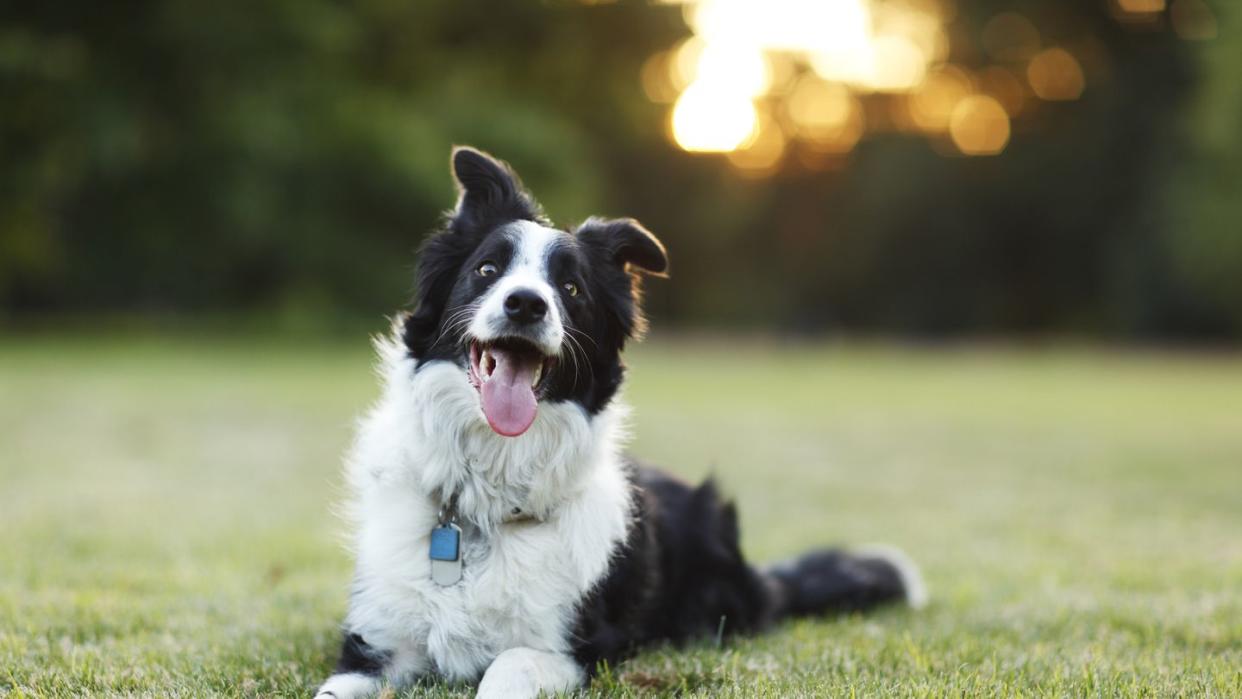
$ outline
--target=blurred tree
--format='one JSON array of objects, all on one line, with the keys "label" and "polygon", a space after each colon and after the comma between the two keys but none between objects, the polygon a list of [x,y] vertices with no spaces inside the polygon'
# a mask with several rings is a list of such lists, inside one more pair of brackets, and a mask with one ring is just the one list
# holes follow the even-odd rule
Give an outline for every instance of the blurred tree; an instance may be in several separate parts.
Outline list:
[{"label": "blurred tree", "polygon": [[1179,116],[1178,135],[1186,141],[1186,151],[1168,169],[1168,186],[1164,192],[1172,212],[1161,229],[1163,246],[1170,252],[1177,297],[1166,324],[1183,332],[1206,336],[1237,335],[1242,331],[1242,200],[1238,195],[1242,180],[1242,88],[1236,73],[1242,65],[1242,9],[1235,4],[1217,3],[1217,37],[1203,44],[1196,56],[1200,80],[1189,111]]},{"label": "blurred tree", "polygon": [[[6,10],[0,28],[0,81],[5,107],[0,127],[4,158],[0,173],[0,304],[11,311],[251,309],[287,305],[320,311],[390,308],[407,293],[413,248],[453,197],[447,166],[450,144],[472,142],[512,159],[554,212],[581,217],[600,204],[600,172],[591,151],[592,138],[564,105],[591,92],[569,85],[596,86],[594,103],[604,104],[610,87],[630,81],[617,71],[641,59],[642,41],[629,41],[633,54],[592,52],[593,41],[643,33],[644,12],[585,13],[579,8],[542,10],[495,3],[313,2],[228,3],[174,0],[142,3],[36,3]],[[558,21],[556,14],[571,12],[594,23]]]},{"label": "blurred tree", "polygon": [[1117,24],[1104,2],[960,0],[955,36],[965,36],[963,63],[988,17],[1018,8],[1057,43],[1086,47],[1094,58],[1081,101],[1045,105],[996,158],[946,158],[921,139],[898,135],[868,137],[838,171],[807,171],[791,154],[778,174],[761,180],[738,172],[718,156],[689,156],[668,143],[666,108],[647,101],[638,78],[644,59],[687,33],[678,8],[638,2],[590,5],[563,0],[544,4],[433,0],[214,2],[195,0],[102,2],[8,3],[0,13],[0,310],[16,318],[51,312],[277,311],[324,324],[354,313],[378,318],[407,296],[415,245],[453,198],[446,160],[451,143],[477,144],[513,162],[556,220],[568,224],[590,213],[638,216],[666,240],[673,255],[673,278],[650,288],[650,303],[661,320],[804,330],[878,331],[938,335],[980,332],[1077,332],[1118,336],[1242,337],[1242,244],[1237,233],[1240,148],[1236,10],[1222,7],[1220,39],[1191,44],[1166,31],[1133,32]]}]

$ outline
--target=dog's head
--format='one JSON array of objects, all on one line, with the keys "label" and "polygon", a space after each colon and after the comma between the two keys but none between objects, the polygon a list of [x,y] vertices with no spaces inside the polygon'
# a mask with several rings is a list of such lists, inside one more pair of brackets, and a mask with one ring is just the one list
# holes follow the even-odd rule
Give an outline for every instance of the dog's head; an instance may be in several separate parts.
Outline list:
[{"label": "dog's head", "polygon": [[417,275],[418,303],[404,323],[404,342],[419,367],[435,361],[452,361],[464,369],[462,380],[477,390],[483,414],[494,431],[505,436],[519,436],[532,425],[541,402],[577,401],[590,415],[604,409],[619,387],[624,370],[620,355],[626,341],[643,331],[639,287],[640,273],[664,274],[668,264],[663,245],[636,221],[590,219],[571,232],[552,227],[509,166],[475,149],[454,149],[451,164],[461,194],[443,229],[428,239],[421,249]]}]

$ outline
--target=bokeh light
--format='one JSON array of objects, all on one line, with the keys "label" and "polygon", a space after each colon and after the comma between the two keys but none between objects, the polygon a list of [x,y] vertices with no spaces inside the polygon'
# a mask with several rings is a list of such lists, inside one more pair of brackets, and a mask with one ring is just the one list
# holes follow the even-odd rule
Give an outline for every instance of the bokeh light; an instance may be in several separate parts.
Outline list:
[{"label": "bokeh light", "polygon": [[812,150],[822,153],[841,154],[849,152],[862,136],[864,125],[861,107],[852,92],[843,85],[824,81],[813,75],[807,75],[796,85],[787,102],[787,112],[796,132]]},{"label": "bokeh light", "polygon": [[1027,77],[1032,89],[1038,97],[1045,100],[1054,101],[1074,100],[1080,98],[1085,85],[1084,75],[1078,61],[1066,50],[1059,48],[1051,48],[1037,54],[1031,61],[1027,69]]},{"label": "bokeh light", "polygon": [[1174,0],[1170,10],[1170,22],[1175,33],[1181,38],[1189,40],[1206,40],[1215,38],[1218,32],[1216,17],[1210,6],[1203,0]]},{"label": "bokeh light", "polygon": [[850,109],[844,122],[836,129],[815,134],[806,138],[805,143],[807,150],[820,155],[842,155],[851,151],[862,137],[866,126],[866,121],[863,112],[855,100],[851,97]]},{"label": "bokeh light", "polygon": [[648,99],[657,104],[671,104],[676,100],[679,94],[679,88],[673,83],[671,63],[676,55],[669,51],[662,51],[653,55],[644,63],[641,75],[642,87]]},{"label": "bokeh light", "polygon": [[978,76],[980,91],[996,99],[1004,108],[1011,118],[1020,114],[1024,108],[1027,98],[1026,86],[1021,79],[1008,69],[998,66],[992,66],[980,72]]},{"label": "bokeh light", "polygon": [[[763,3],[746,0],[698,0],[685,3],[683,14],[694,35],[675,48],[670,56],[644,66],[643,88],[656,102],[668,102],[668,86],[681,91],[673,111],[673,138],[682,149],[704,152],[749,151],[730,159],[740,167],[753,169],[786,149],[786,131],[775,119],[772,126],[758,127],[754,100],[790,101],[781,112],[790,118],[792,133],[816,149],[847,153],[862,135],[865,121],[853,93],[905,93],[921,86],[931,65],[948,54],[948,42],[934,1],[877,3],[860,0],[773,0]],[[663,64],[670,75],[664,81],[651,74]],[[798,78],[799,72],[818,78]]]},{"label": "bokeh light", "polygon": [[897,35],[884,35],[876,38],[872,46],[872,61],[870,71],[864,84],[874,90],[900,92],[912,89],[920,84],[926,71],[928,59],[918,44],[905,36]]},{"label": "bokeh light", "polygon": [[830,83],[819,79],[812,75],[808,75],[799,81],[789,96],[787,103],[788,114],[799,134],[815,139],[839,131],[847,122],[854,107],[853,96],[847,88],[838,83]]},{"label": "bokeh light", "polygon": [[1125,14],[1136,15],[1153,15],[1164,11],[1166,7],[1166,0],[1113,0],[1115,9]]},{"label": "bokeh light", "polygon": [[719,88],[713,85],[696,83],[688,87],[677,100],[672,117],[673,135],[678,145],[685,150],[701,152],[727,152],[738,148],[751,136],[756,124],[756,113],[753,103],[746,95]]},{"label": "bokeh light", "polygon": [[767,0],[761,3],[750,0],[698,0],[687,3],[687,21],[697,36],[710,43],[749,43],[769,49],[796,52],[813,52],[819,50],[847,51],[863,51],[867,49],[871,26],[869,3],[864,0],[834,0],[827,2],[816,0]]},{"label": "bokeh light", "polygon": [[681,42],[673,51],[673,59],[670,65],[670,78],[679,90],[689,86],[696,78],[700,58],[705,47],[705,42],[695,35]]},{"label": "bokeh light", "polygon": [[766,92],[770,84],[770,70],[763,51],[753,45],[713,43],[704,46],[698,57],[695,74],[695,83],[701,85],[711,85],[718,91],[749,96],[759,96]]},{"label": "bokeh light", "polygon": [[907,101],[909,115],[915,126],[924,131],[932,134],[944,132],[948,129],[950,118],[959,102],[973,93],[974,89],[971,78],[961,69],[954,66],[945,66],[929,74],[919,90],[911,95]]},{"label": "bokeh light", "polygon": [[1000,153],[1008,142],[1010,134],[1010,122],[1007,114],[999,102],[993,98],[982,95],[972,95],[961,100],[953,111],[950,122],[950,135],[955,146],[965,155],[994,155]]},{"label": "bokeh light", "polygon": [[[1089,37],[1066,37],[1054,24],[1041,31],[1037,17],[1007,9],[962,27],[950,0],[666,0],[679,4],[692,36],[651,58],[643,67],[642,86],[653,103],[673,104],[672,138],[679,147],[690,151],[727,153],[746,150],[729,161],[749,171],[770,171],[794,143],[806,146],[797,152],[847,153],[869,132],[894,131],[924,135],[933,145],[952,141],[957,153],[991,156],[1007,146],[1013,120],[1039,118],[1031,98],[1053,102],[1078,100],[1087,88],[1087,73],[1106,75],[1108,67],[1096,60]],[[1181,38],[1199,40],[1216,36],[1216,15],[1204,0],[1106,0],[1113,14],[1128,25],[1148,32],[1168,14],[1168,26]],[[770,127],[759,123],[767,113],[773,114]],[[1075,54],[1054,43],[1073,45]]]},{"label": "bokeh light", "polygon": [[728,155],[729,160],[747,174],[759,176],[768,174],[776,168],[785,153],[787,139],[779,123],[768,115],[759,113],[751,138],[741,148],[731,151]]}]

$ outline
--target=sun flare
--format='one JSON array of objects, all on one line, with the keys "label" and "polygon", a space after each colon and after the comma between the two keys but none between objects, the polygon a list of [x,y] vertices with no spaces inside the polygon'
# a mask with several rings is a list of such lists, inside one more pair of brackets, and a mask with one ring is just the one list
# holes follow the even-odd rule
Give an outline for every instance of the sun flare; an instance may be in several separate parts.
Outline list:
[{"label": "sun flare", "polygon": [[[1008,147],[1011,121],[1036,114],[1042,103],[1074,101],[1090,86],[1087,64],[1065,47],[1053,45],[1030,18],[1011,10],[989,16],[976,27],[962,27],[952,0],[662,0],[679,6],[691,36],[652,57],[642,66],[642,88],[654,103],[671,104],[670,137],[679,148],[692,152],[729,154],[729,161],[744,171],[771,173],[790,152],[805,164],[847,157],[859,140],[876,131],[916,132],[965,156],[994,155]],[[975,45],[950,51],[950,42],[968,41],[973,32]],[[1205,36],[1211,28],[1202,20],[1191,29]]]}]

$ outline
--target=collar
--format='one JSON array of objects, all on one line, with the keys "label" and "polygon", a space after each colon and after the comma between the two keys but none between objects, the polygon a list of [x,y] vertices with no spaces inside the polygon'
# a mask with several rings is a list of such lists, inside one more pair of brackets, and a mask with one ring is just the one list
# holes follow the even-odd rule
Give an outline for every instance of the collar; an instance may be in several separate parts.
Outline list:
[{"label": "collar", "polygon": [[514,507],[502,521],[502,524],[532,523],[542,521],[533,514],[525,511],[518,507]]},{"label": "collar", "polygon": [[[458,493],[454,492],[447,501],[441,504],[438,514],[438,521],[441,526],[450,523],[457,523],[459,518],[458,505]],[[500,522],[500,524],[521,524],[542,522],[543,519],[530,512],[518,507],[513,507]]]}]

